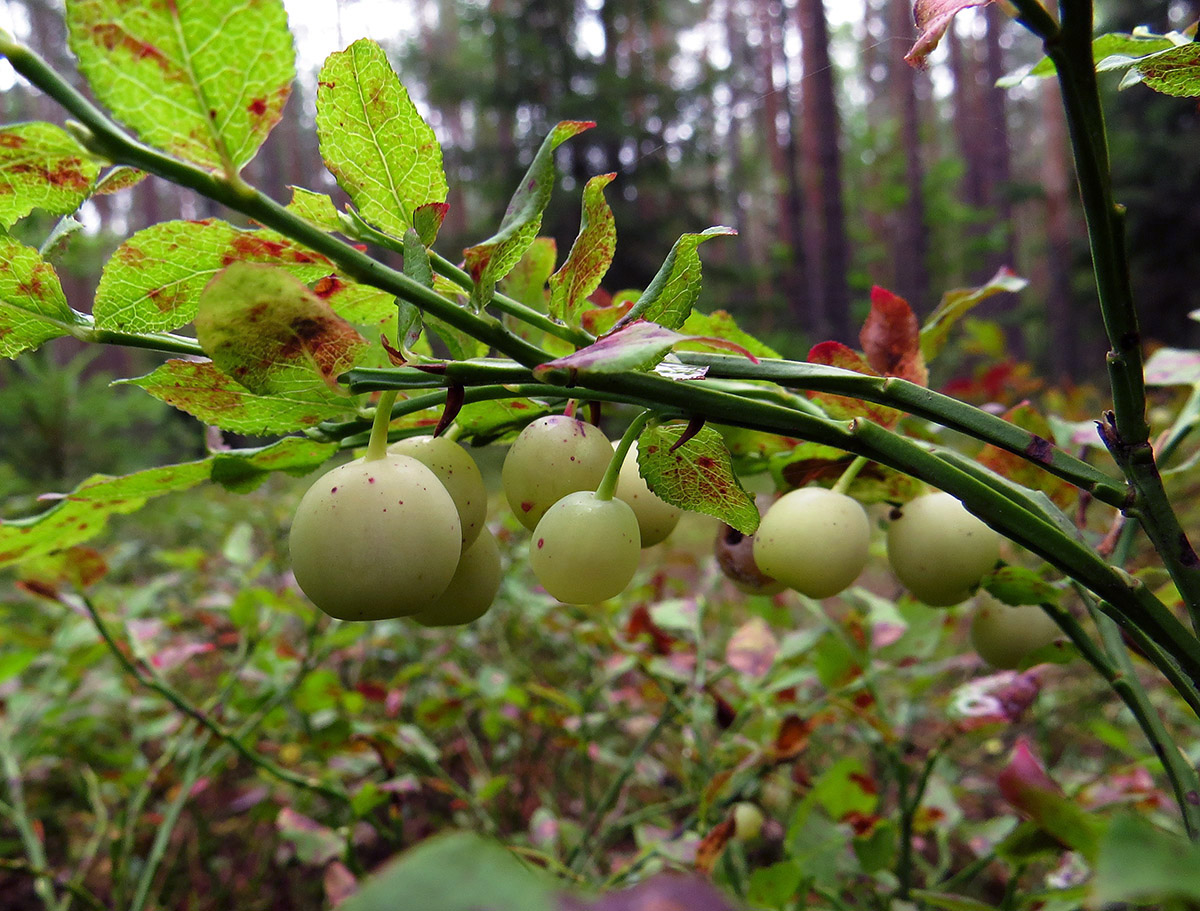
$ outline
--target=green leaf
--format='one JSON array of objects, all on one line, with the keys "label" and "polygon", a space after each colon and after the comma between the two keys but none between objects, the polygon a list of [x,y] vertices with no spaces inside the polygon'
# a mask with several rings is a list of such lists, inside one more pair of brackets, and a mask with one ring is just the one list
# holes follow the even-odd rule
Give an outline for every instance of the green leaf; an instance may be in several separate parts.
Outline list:
[{"label": "green leaf", "polygon": [[36,348],[47,340],[69,334],[71,327],[85,323],[85,319],[69,307],[57,275],[52,266],[44,261],[36,251],[19,243],[6,235],[0,234],[0,259],[5,265],[0,271],[0,357],[13,357],[24,350]]},{"label": "green leaf", "polygon": [[472,833],[454,833],[425,840],[361,884],[359,891],[339,905],[340,911],[395,911],[399,906],[446,911],[553,911],[556,886],[546,875],[523,863],[499,844]]},{"label": "green leaf", "polygon": [[976,287],[950,290],[944,294],[940,303],[925,321],[920,331],[920,342],[921,352],[926,362],[932,361],[943,348],[953,326],[979,304],[998,293],[1017,293],[1029,284],[1006,267],[1002,267],[996,274],[984,284]]},{"label": "green leaf", "polygon": [[[1095,38],[1092,45],[1093,59],[1096,64],[1115,55],[1120,55],[1135,58],[1158,52],[1175,46],[1175,42],[1164,36],[1144,34],[1109,33]],[[1042,78],[1054,77],[1057,68],[1049,57],[1042,57],[1033,67],[1019,70],[998,80],[996,86],[1003,88],[1015,87],[1029,77]]]},{"label": "green leaf", "polygon": [[329,259],[269,230],[242,231],[219,219],[202,221],[174,221],[155,224],[132,235],[116,251],[105,266],[96,293],[93,311],[97,326],[133,332],[172,331],[194,320],[201,291],[217,272],[234,262],[255,262],[279,265],[303,281],[314,281],[334,270]]},{"label": "green leaf", "polygon": [[93,190],[93,195],[111,195],[133,187],[149,176],[146,172],[125,165],[119,165],[109,169],[100,179]]},{"label": "green leaf", "polygon": [[615,172],[591,178],[584,187],[580,230],[562,267],[549,279],[550,295],[550,315],[571,325],[577,325],[588,298],[596,289],[612,263],[616,246],[616,232],[613,214],[603,194],[604,189],[616,176]]},{"label": "green leaf", "polygon": [[1118,903],[1151,904],[1161,907],[1170,907],[1173,902],[1188,903],[1189,907],[1200,901],[1200,881],[1195,873],[1200,867],[1200,847],[1181,836],[1162,831],[1145,820],[1132,815],[1121,815],[1114,819],[1101,841],[1092,888],[1092,900],[1096,907]]},{"label": "green leaf", "polygon": [[685,431],[684,427],[674,424],[648,427],[640,436],[638,442],[638,461],[639,473],[653,492],[666,501],[680,508],[716,517],[744,534],[752,534],[759,524],[759,512],[752,498],[743,488],[733,471],[731,457],[719,432],[706,426],[672,452],[672,448]]},{"label": "green leaf", "polygon": [[302,283],[277,267],[247,263],[234,263],[217,275],[203,290],[195,323],[199,342],[220,369],[255,394],[313,395],[324,384],[331,396],[337,396],[336,377],[355,365],[368,345],[359,333]]},{"label": "green leaf", "polygon": [[1158,92],[1177,97],[1200,97],[1200,43],[1191,42],[1137,61],[1134,65],[1144,84]]},{"label": "green leaf", "polygon": [[1057,604],[1061,596],[1061,590],[1040,577],[1036,572],[1021,566],[1007,565],[995,570],[985,577],[982,583],[983,588],[994,597],[1006,604],[1014,606],[1050,603]]},{"label": "green leaf", "polygon": [[849,757],[838,760],[816,779],[813,785],[812,796],[826,811],[832,819],[839,820],[852,813],[869,814],[875,810],[879,802],[877,786],[862,762],[858,758]]},{"label": "green leaf", "polygon": [[72,213],[87,196],[99,174],[100,165],[88,156],[86,149],[70,134],[53,124],[37,122],[8,126],[0,130],[0,226],[9,227],[35,209],[40,209],[55,215]]},{"label": "green leaf", "polygon": [[329,55],[319,74],[316,121],[322,158],[367,222],[398,237],[415,224],[415,211],[425,204],[445,201],[448,189],[442,165],[442,152],[431,127],[423,120],[379,45],[366,38],[357,40],[345,50]]},{"label": "green leaf", "polygon": [[764,867],[757,867],[751,873],[748,881],[747,898],[752,905],[774,908],[787,907],[792,898],[797,894],[797,890],[803,878],[803,871],[799,864],[792,861],[780,861]]},{"label": "green leaf", "polygon": [[[753,356],[761,358],[780,358],[779,353],[738,327],[733,317],[726,310],[717,310],[707,314],[693,309],[680,328],[685,334],[713,338],[720,338],[734,343]],[[686,350],[696,347],[701,343],[684,343],[679,348]]]},{"label": "green leaf", "polygon": [[546,137],[513,195],[497,232],[485,241],[464,250],[465,265],[475,284],[471,299],[475,309],[481,309],[491,300],[496,283],[513,269],[536,238],[542,219],[542,215],[551,195],[555,178],[554,150],[565,141],[596,125],[592,121],[562,121],[557,124]]},{"label": "green leaf", "polygon": [[996,911],[994,906],[968,897],[947,893],[941,893],[918,889],[910,891],[912,898],[922,903],[944,911]]},{"label": "green leaf", "polygon": [[204,423],[235,433],[259,436],[289,432],[314,426],[322,421],[344,417],[350,405],[344,397],[332,395],[324,383],[309,390],[300,389],[289,394],[256,395],[221,371],[210,361],[193,361],[172,359],[145,376],[118,382],[140,387],[156,398],[192,415]]},{"label": "green leaf", "polygon": [[67,11],[70,45],[95,96],[148,144],[190,162],[221,172],[237,172],[250,161],[280,117],[294,77],[294,48],[282,0],[217,0],[146,3],[135,0],[68,0]]},{"label": "green leaf", "polygon": [[736,235],[736,230],[730,227],[714,226],[702,232],[683,234],[675,244],[654,278],[622,321],[629,322],[641,318],[675,329],[683,326],[701,291],[701,264],[697,250],[700,244],[714,237]]},{"label": "green leaf", "polygon": [[[557,245],[554,238],[538,237],[527,249],[519,262],[499,284],[500,291],[542,313],[549,313],[547,283],[555,268],[557,257]],[[517,325],[525,325],[515,320]]]},{"label": "green leaf", "polygon": [[461,428],[463,435],[474,439],[479,446],[507,432],[519,430],[533,419],[551,412],[548,406],[528,399],[504,399],[475,402],[464,405],[455,419],[455,424]]},{"label": "green leaf", "polygon": [[600,374],[651,370],[678,344],[685,341],[702,342],[709,346],[731,349],[748,356],[748,352],[732,342],[722,339],[687,336],[653,323],[639,320],[615,331],[596,342],[569,355],[545,363],[533,369],[534,375],[539,381],[553,383],[571,383],[579,374]]},{"label": "green leaf", "polygon": [[292,186],[292,199],[286,209],[315,226],[329,232],[342,230],[342,226],[337,210],[332,200],[328,195],[314,192],[300,187]]}]

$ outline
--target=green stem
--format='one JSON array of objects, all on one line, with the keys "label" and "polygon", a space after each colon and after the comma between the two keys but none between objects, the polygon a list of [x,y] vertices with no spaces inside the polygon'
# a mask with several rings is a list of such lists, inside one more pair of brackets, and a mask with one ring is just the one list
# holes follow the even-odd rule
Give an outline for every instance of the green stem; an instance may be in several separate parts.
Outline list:
[{"label": "green stem", "polygon": [[612,457],[604,475],[596,491],[596,499],[600,501],[607,501],[613,498],[617,485],[621,468],[630,449],[647,425],[655,416],[653,412],[647,410],[635,417],[625,431],[615,449]]},{"label": "green stem", "polygon": [[708,376],[752,380],[768,380],[790,388],[844,395],[895,408],[940,424],[1025,458],[1047,471],[1090,493],[1101,501],[1120,508],[1127,504],[1128,492],[1125,485],[1091,465],[1070,455],[1047,441],[997,416],[948,396],[896,377],[874,377],[839,368],[796,361],[765,359],[755,364],[743,358],[729,355],[688,352],[678,352],[682,362],[709,368]]},{"label": "green stem", "polygon": [[270,776],[299,788],[317,793],[342,804],[348,804],[351,798],[343,789],[326,784],[316,779],[298,775],[280,766],[247,746],[235,734],[189,703],[176,691],[164,682],[145,673],[127,656],[100,615],[94,604],[88,597],[81,595],[80,598],[97,631],[118,662],[137,682],[167,699],[178,711],[192,719],[235,750],[241,757]]},{"label": "green stem", "polygon": [[[21,843],[29,862],[30,867],[39,871],[46,871],[48,864],[43,844],[29,815],[25,800],[24,785],[6,719],[0,718],[0,764],[11,802],[5,808],[10,821],[17,830]],[[48,910],[53,907],[54,896],[51,884],[54,877],[47,875],[35,878],[34,889]]]},{"label": "green stem", "polygon": [[843,472],[836,483],[831,488],[834,493],[845,494],[857,476],[864,467],[871,461],[864,456],[857,456]]},{"label": "green stem", "polygon": [[1036,21],[1035,0],[1022,0],[1017,7],[1031,19],[1031,28],[1042,38],[1047,56],[1054,63],[1067,120],[1091,250],[1099,305],[1110,347],[1107,362],[1113,401],[1113,424],[1103,435],[1107,446],[1136,493],[1130,511],[1136,513],[1188,608],[1194,630],[1200,632],[1200,561],[1166,495],[1150,443],[1145,411],[1144,369],[1139,326],[1127,256],[1124,207],[1116,203],[1113,191],[1109,150],[1092,48],[1093,0],[1060,0],[1061,26],[1051,27]]},{"label": "green stem", "polygon": [[113,162],[137,168],[197,192],[295,240],[326,256],[352,279],[389,292],[499,350],[516,361],[533,366],[548,360],[544,351],[505,329],[498,319],[460,307],[419,282],[387,266],[310,223],[240,180],[233,181],[166,155],[134,140],[27,46],[0,35],[0,55],[6,56],[15,70],[57,102],[90,131],[89,144],[92,150]]},{"label": "green stem", "polygon": [[389,390],[381,393],[375,410],[370,437],[364,461],[374,461],[382,459],[386,456],[388,443],[388,431],[392,417],[392,409],[398,394],[395,390]]},{"label": "green stem", "polygon": [[1088,662],[1106,681],[1129,710],[1161,762],[1172,787],[1189,836],[1195,839],[1200,835],[1200,778],[1183,756],[1167,730],[1136,675],[1116,625],[1111,619],[1093,611],[1093,617],[1101,633],[1107,655],[1095,643],[1069,611],[1052,602],[1040,606],[1059,626]]}]

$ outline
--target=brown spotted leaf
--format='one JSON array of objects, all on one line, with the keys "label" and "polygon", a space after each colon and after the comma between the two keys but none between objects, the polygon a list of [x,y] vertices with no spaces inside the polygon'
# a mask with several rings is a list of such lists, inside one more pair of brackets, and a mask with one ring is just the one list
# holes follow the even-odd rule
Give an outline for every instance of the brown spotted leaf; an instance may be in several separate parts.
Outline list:
[{"label": "brown spotted leaf", "polygon": [[912,66],[923,69],[926,65],[928,56],[937,45],[956,14],[965,9],[986,5],[992,0],[916,0],[913,7],[915,23],[919,33],[919,37],[904,59]]},{"label": "brown spotted leaf", "polygon": [[85,320],[68,306],[60,281],[52,266],[43,260],[36,250],[23,245],[5,235],[0,234],[0,310],[0,357],[10,358],[25,350],[36,348],[47,340],[69,334],[71,327],[82,324]]},{"label": "brown spotted leaf", "polygon": [[552,193],[555,177],[554,150],[564,142],[596,125],[591,121],[562,121],[555,125],[545,139],[512,197],[497,232],[486,240],[464,250],[465,266],[476,284],[470,301],[477,310],[490,302],[496,284],[514,268],[537,236],[544,212]]},{"label": "brown spotted leaf", "polygon": [[98,327],[135,332],[172,331],[193,320],[202,290],[218,271],[234,262],[266,263],[282,267],[304,282],[314,282],[333,270],[333,265],[326,257],[274,232],[265,230],[245,231],[219,220],[174,221],[155,224],[132,235],[115,252],[106,264],[97,289],[93,312]]},{"label": "brown spotted leaf", "polygon": [[198,361],[171,359],[146,376],[119,382],[141,387],[151,395],[195,417],[204,423],[235,433],[257,436],[285,433],[314,426],[322,421],[344,417],[349,407],[347,399],[331,392],[324,383],[268,395],[257,395],[206,360]]},{"label": "brown spotted leaf", "polygon": [[[810,393],[810,397],[817,402],[832,417],[839,419],[850,419],[858,417],[865,417],[886,427],[894,427],[901,417],[901,412],[884,406],[844,396],[827,393]],[[878,372],[873,369],[862,354],[837,341],[826,341],[818,344],[810,350],[807,360],[812,363],[838,367],[871,376],[880,376]]]},{"label": "brown spotted leaf", "polygon": [[218,367],[252,392],[262,395],[293,394],[315,390],[323,383],[331,389],[336,388],[336,377],[352,367],[368,348],[366,340],[304,284],[277,267],[235,262],[216,276],[203,291],[195,321],[199,342]]},{"label": "brown spotted leaf", "polygon": [[603,194],[604,189],[617,176],[614,172],[591,178],[584,187],[580,230],[564,264],[549,280],[550,294],[550,315],[571,325],[576,325],[590,295],[598,288],[614,257],[616,245],[616,232],[613,214]]},{"label": "brown spotted leaf", "polygon": [[7,228],[37,208],[54,215],[63,215],[73,212],[87,196],[99,173],[100,167],[77,140],[63,129],[48,123],[35,122],[7,126],[0,130],[0,226]]},{"label": "brown spotted leaf", "polygon": [[744,489],[733,471],[730,455],[719,432],[709,427],[703,427],[692,437],[671,452],[685,430],[681,424],[650,426],[640,435],[638,443],[638,460],[639,472],[649,486],[659,497],[680,508],[713,516],[747,535],[755,531],[759,522],[759,512],[753,500]]},{"label": "brown spotted leaf", "polygon": [[923,386],[928,384],[928,373],[920,347],[920,328],[917,318],[906,300],[876,285],[871,291],[871,309],[860,333],[860,342],[869,365],[880,375],[899,377]]},{"label": "brown spotted leaf", "polygon": [[202,2],[143,2],[139,0],[72,0],[66,5],[70,45],[94,94],[116,117],[134,129],[147,144],[190,162],[223,173],[236,172],[249,162],[280,118],[294,77],[294,49],[282,0],[206,0]]},{"label": "brown spotted leaf", "polygon": [[776,762],[784,762],[795,758],[801,754],[807,746],[813,729],[813,724],[802,719],[796,715],[788,715],[781,722],[774,741],[769,749],[769,757]]}]

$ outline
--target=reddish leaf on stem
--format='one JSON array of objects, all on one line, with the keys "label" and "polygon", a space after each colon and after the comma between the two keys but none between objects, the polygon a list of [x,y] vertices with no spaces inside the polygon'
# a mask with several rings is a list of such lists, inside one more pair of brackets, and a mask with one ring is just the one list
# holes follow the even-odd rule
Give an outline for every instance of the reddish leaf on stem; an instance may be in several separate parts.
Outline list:
[{"label": "reddish leaf on stem", "polygon": [[920,33],[916,42],[905,57],[905,61],[915,68],[924,68],[927,64],[927,57],[933,50],[949,27],[955,15],[964,9],[986,5],[992,0],[916,0],[913,7],[915,23]]},{"label": "reddish leaf on stem", "polygon": [[860,333],[860,340],[868,363],[877,373],[887,376],[896,376],[924,386],[928,384],[928,372],[920,349],[920,325],[909,303],[904,299],[883,288],[876,286],[871,291],[871,310]]}]

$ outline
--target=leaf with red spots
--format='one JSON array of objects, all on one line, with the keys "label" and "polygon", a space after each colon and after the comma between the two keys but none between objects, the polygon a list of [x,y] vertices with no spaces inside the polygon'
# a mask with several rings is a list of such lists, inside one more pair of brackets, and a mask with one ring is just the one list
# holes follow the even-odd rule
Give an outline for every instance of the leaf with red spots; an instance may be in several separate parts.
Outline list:
[{"label": "leaf with red spots", "polygon": [[768,750],[768,757],[775,762],[785,762],[796,758],[806,749],[815,726],[812,722],[801,718],[797,715],[787,715],[781,722],[774,740]]},{"label": "leaf with red spots", "polygon": [[617,373],[631,371],[647,371],[658,365],[675,346],[683,342],[700,342],[709,347],[725,348],[757,360],[738,344],[724,339],[684,335],[656,324],[639,320],[620,328],[596,342],[570,355],[547,362],[534,368],[534,376],[542,382],[569,383],[580,374]]},{"label": "leaf with red spots", "polygon": [[510,200],[497,232],[486,240],[464,250],[465,266],[476,284],[471,297],[472,306],[481,310],[492,298],[496,283],[514,268],[537,236],[544,211],[552,193],[555,177],[554,150],[565,141],[595,126],[593,121],[562,121],[557,124],[546,137]]},{"label": "leaf with red spots", "polygon": [[755,531],[759,522],[759,510],[734,473],[730,455],[719,432],[707,425],[675,450],[671,450],[686,429],[682,424],[650,426],[640,435],[638,443],[638,472],[659,497],[680,508],[713,516],[747,535]]},{"label": "leaf with red spots", "polygon": [[700,244],[714,237],[736,235],[737,231],[732,227],[714,226],[702,232],[683,234],[675,244],[657,273],[623,321],[627,322],[641,318],[659,323],[672,329],[682,327],[699,297],[701,286],[701,263],[697,250]]},{"label": "leaf with red spots", "polygon": [[100,166],[73,136],[57,126],[47,123],[35,122],[7,126],[0,130],[0,226],[7,228],[37,208],[54,215],[63,215],[73,212],[88,195],[99,173]]},{"label": "leaf with red spots", "polygon": [[137,131],[143,141],[170,154],[219,173],[236,173],[251,160],[280,117],[294,77],[294,48],[282,0],[207,0],[203,3],[145,2],[138,0],[74,0],[66,5],[70,45],[94,94],[116,117]]},{"label": "leaf with red spots", "polygon": [[[498,283],[498,288],[505,294],[542,313],[549,313],[549,292],[546,284],[554,272],[557,259],[557,244],[553,237],[537,237],[525,252],[521,259],[505,278]],[[513,324],[526,325],[514,319]]]},{"label": "leaf with red spots", "polygon": [[155,224],[132,235],[115,252],[103,269],[92,312],[98,327],[135,332],[172,331],[194,320],[202,289],[220,269],[234,262],[254,262],[278,265],[302,281],[314,282],[333,271],[333,265],[326,257],[270,230],[243,231],[221,220],[174,221]]},{"label": "leaf with red spots", "polygon": [[58,500],[53,507],[34,517],[0,522],[0,567],[17,563],[77,545],[102,533],[111,515],[135,513],[151,498],[189,489],[215,476],[218,465],[236,466],[243,472],[286,471],[292,473],[313,470],[337,451],[337,444],[328,444],[292,437],[262,448],[229,451],[198,461],[154,468],[119,477],[96,475],[86,480],[69,494],[50,498]]},{"label": "leaf with red spots", "polygon": [[196,319],[197,339],[219,368],[255,394],[317,395],[323,383],[333,402],[341,394],[335,378],[355,365],[368,348],[364,338],[305,285],[277,267],[247,263],[234,263],[215,276],[203,290]]},{"label": "leaf with red spots", "polygon": [[[839,419],[850,419],[858,417],[865,417],[886,427],[894,427],[902,415],[899,411],[880,405],[840,395],[813,392],[809,395],[832,417]],[[810,363],[837,367],[871,376],[880,376],[867,362],[863,355],[840,342],[827,341],[818,344],[810,350],[808,357]]]},{"label": "leaf with red spots", "polygon": [[923,386],[928,384],[928,372],[921,352],[918,321],[907,301],[887,290],[877,286],[871,291],[871,310],[860,332],[860,341],[868,363],[879,375],[899,377]]},{"label": "leaf with red spots", "polygon": [[994,295],[1007,292],[1016,293],[1024,289],[1029,283],[1006,267],[1002,267],[995,275],[984,284],[976,287],[950,290],[944,294],[939,304],[926,320],[920,331],[920,347],[926,363],[936,357],[943,347],[953,326],[970,312],[976,306]]},{"label": "leaf with red spots", "polygon": [[1039,467],[1039,463],[1045,463],[1049,460],[1054,449],[1052,429],[1045,417],[1029,402],[1025,401],[1009,409],[1002,418],[1035,435],[1034,441],[1027,449],[1024,457],[989,444],[983,448],[977,457],[978,462],[1008,479],[1026,487],[1042,491],[1060,508],[1072,503],[1079,492],[1073,485]]},{"label": "leaf with red spots", "polygon": [[[815,482],[830,485],[839,478],[854,458],[839,449],[809,442],[802,442],[790,449],[770,456],[770,468],[773,474],[781,478],[791,487],[799,488]],[[870,462],[861,469],[845,493],[862,503],[905,502],[922,493],[923,482],[876,462]]]},{"label": "leaf with red spots", "polygon": [[616,232],[613,214],[603,194],[605,188],[616,176],[615,172],[592,177],[584,187],[580,230],[564,265],[549,279],[550,295],[550,315],[571,325],[577,325],[588,297],[598,288],[614,257],[616,245]]},{"label": "leaf with red spots", "polygon": [[581,327],[596,337],[605,335],[633,309],[641,292],[634,290],[625,290],[614,295],[608,304],[584,311],[581,315]]},{"label": "leaf with red spots", "polygon": [[904,59],[912,66],[923,69],[926,65],[928,56],[937,45],[956,14],[964,9],[986,5],[992,0],[916,0],[913,7],[915,23],[919,33],[919,37]]},{"label": "leaf with red spots", "polygon": [[344,397],[333,395],[323,383],[285,393],[257,395],[219,369],[210,361],[176,360],[172,359],[145,376],[119,382],[140,387],[156,398],[192,415],[204,423],[235,433],[258,436],[285,433],[314,426],[322,421],[345,417],[350,404]]},{"label": "leaf with red spots", "polygon": [[13,357],[25,350],[36,348],[47,340],[69,334],[72,327],[85,324],[86,320],[68,306],[58,277],[51,265],[43,261],[37,251],[0,234],[0,305],[0,357]]},{"label": "leaf with red spots", "polygon": [[551,412],[547,406],[529,399],[501,399],[464,404],[454,422],[462,429],[462,434],[480,443],[488,441],[511,431],[517,432],[532,420]]},{"label": "leaf with red spots", "polygon": [[[422,118],[379,45],[365,37],[327,58],[318,77],[316,122],[322,158],[365,221],[399,238],[408,228],[417,226],[417,210],[430,203],[443,203],[448,193],[440,146],[431,127]],[[433,240],[441,218],[429,219],[430,211],[421,216],[421,239],[427,246]]]},{"label": "leaf with red spots", "polygon": [[93,195],[112,195],[133,187],[149,176],[148,173],[129,166],[120,165],[111,168],[98,180],[93,191]]},{"label": "leaf with red spots", "polygon": [[[734,343],[753,356],[761,358],[779,358],[779,353],[753,336],[738,327],[733,317],[726,310],[717,310],[707,314],[694,309],[680,328],[685,334],[714,338],[720,338]],[[696,346],[692,343],[684,343],[679,347],[684,351]]]}]

